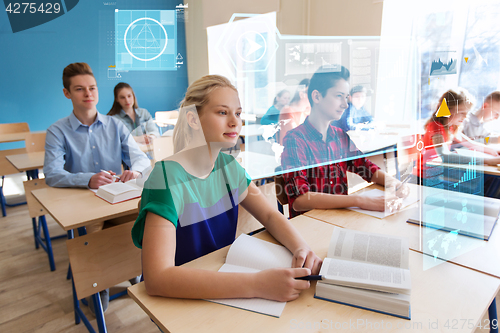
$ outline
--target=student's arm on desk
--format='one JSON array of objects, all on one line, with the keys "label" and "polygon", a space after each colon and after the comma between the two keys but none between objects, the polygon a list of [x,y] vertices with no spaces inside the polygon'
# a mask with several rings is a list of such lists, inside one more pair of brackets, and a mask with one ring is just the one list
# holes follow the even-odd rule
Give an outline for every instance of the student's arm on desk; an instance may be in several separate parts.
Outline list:
[{"label": "student's arm on desk", "polygon": [[498,157],[499,155],[497,150],[480,143],[474,141],[464,134],[463,132],[459,131],[455,137],[457,142],[458,142],[465,147],[472,150],[478,150],[485,153],[486,154],[492,155],[494,157]]},{"label": "student's arm on desk", "polygon": [[[441,134],[437,134],[432,137],[433,144],[436,146],[434,148],[441,158],[444,163],[455,164],[467,164],[472,161],[472,158],[454,153],[450,152],[448,146],[444,143],[444,139]],[[484,158],[476,157],[476,162],[479,164],[483,164],[495,166],[500,163],[500,157],[492,157],[490,158]]]},{"label": "student's arm on desk", "polygon": [[149,295],[179,298],[205,299],[228,298],[263,298],[281,301],[295,300],[303,289],[307,289],[310,285],[308,281],[295,280],[295,277],[310,275],[311,271],[307,268],[271,269],[255,273],[228,273],[197,269],[175,265],[174,261],[176,246],[176,230],[174,225],[169,221],[153,213],[148,212],[144,229],[142,257],[146,289]]},{"label": "student's arm on desk", "polygon": [[[326,193],[308,191],[298,197],[294,202],[293,209],[297,211],[304,211],[314,209],[329,209],[353,207],[358,207],[362,209],[376,211],[384,211],[386,207],[393,209],[399,209],[392,204],[393,200],[387,200],[386,196],[373,197],[350,195],[338,195]],[[405,185],[400,186],[401,182],[378,169],[372,176],[371,181],[377,184],[388,187],[391,186],[398,189],[393,192],[400,198],[406,198],[409,194],[409,188]]]}]

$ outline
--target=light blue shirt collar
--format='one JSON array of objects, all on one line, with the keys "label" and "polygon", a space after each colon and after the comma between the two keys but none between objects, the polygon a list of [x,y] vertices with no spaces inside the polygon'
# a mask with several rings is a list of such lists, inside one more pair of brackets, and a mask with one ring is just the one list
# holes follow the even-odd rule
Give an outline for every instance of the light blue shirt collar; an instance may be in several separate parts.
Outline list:
[{"label": "light blue shirt collar", "polygon": [[[85,126],[78,119],[74,113],[73,111],[69,116],[69,120],[72,130],[75,131],[81,126]],[[105,129],[108,123],[109,119],[110,118],[105,117],[98,112],[97,111],[97,116],[94,122],[91,126],[95,124],[100,123],[102,124]]]}]

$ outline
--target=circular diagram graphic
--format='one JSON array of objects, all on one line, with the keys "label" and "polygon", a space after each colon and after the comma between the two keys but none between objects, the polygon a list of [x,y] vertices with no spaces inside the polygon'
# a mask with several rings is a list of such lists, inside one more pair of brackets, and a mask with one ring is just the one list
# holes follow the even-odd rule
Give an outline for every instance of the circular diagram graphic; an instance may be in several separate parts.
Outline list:
[{"label": "circular diagram graphic", "polygon": [[255,31],[248,31],[240,35],[236,43],[236,51],[239,58],[245,62],[251,63],[255,63],[263,58],[266,52],[267,48],[267,44],[265,38],[259,33]]},{"label": "circular diagram graphic", "polygon": [[[133,58],[142,61],[150,61],[155,59],[162,55],[167,46],[168,36],[166,31],[162,24],[154,19],[145,17],[134,20],[127,28],[124,35],[124,44],[127,51]],[[133,32],[131,29],[137,28],[141,27],[140,32]],[[131,38],[127,43],[127,36],[130,30]],[[138,54],[144,54],[143,58],[137,56],[134,52]],[[161,41],[164,40],[163,48],[161,48]],[[161,36],[161,32],[163,30],[164,37]],[[136,23],[140,21],[144,21],[144,23]],[[157,28],[158,25],[161,29],[161,31]],[[148,57],[149,53],[152,56]],[[151,24],[152,21],[155,24]]]}]

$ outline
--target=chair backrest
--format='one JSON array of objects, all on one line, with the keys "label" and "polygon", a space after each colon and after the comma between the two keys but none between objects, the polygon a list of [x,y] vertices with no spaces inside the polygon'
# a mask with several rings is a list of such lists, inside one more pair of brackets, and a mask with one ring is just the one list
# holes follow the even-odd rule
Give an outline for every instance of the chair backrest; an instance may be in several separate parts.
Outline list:
[{"label": "chair backrest", "polygon": [[45,132],[38,133],[34,133],[32,132],[25,135],[25,142],[26,150],[28,153],[44,151],[46,134]]},{"label": "chair backrest", "polygon": [[[285,205],[288,204],[288,198],[286,194],[285,187],[285,182],[283,177],[282,174],[280,174],[274,176],[275,186],[275,190],[277,199],[281,205]],[[277,167],[275,171],[277,172],[281,171],[281,167]]]},{"label": "chair backrest", "polygon": [[169,136],[161,136],[163,137],[155,138],[153,141],[153,148],[154,158],[155,162],[158,161],[162,160],[174,154],[174,152],[173,137]]},{"label": "chair backrest", "polygon": [[67,240],[67,247],[76,291],[78,299],[82,299],[93,294],[140,275],[142,273],[141,260],[141,250],[134,246],[131,236],[131,231],[134,221],[126,223],[72,239]]},{"label": "chair backrest", "polygon": [[5,156],[21,154],[27,153],[25,148],[17,148],[19,149],[0,150],[0,176],[2,176],[19,173],[19,172]]},{"label": "chair backrest", "polygon": [[43,206],[39,202],[32,194],[31,191],[42,188],[49,187],[45,182],[45,179],[31,179],[33,180],[23,181],[25,191],[26,199],[28,207],[30,217],[35,218],[47,214],[47,213]]},{"label": "chair backrest", "polygon": [[10,134],[24,132],[30,132],[28,123],[24,122],[22,123],[8,123],[0,124],[0,134]]}]

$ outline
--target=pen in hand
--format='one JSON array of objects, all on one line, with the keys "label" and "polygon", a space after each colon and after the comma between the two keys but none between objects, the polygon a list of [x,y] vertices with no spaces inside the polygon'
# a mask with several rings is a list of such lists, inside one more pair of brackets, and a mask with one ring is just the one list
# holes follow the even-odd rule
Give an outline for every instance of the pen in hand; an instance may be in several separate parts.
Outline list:
[{"label": "pen in hand", "polygon": [[101,172],[103,172],[107,174],[112,176],[115,180],[116,179],[120,180],[120,177],[119,177],[115,175],[113,175],[109,172],[105,170],[101,169]]},{"label": "pen in hand", "polygon": [[310,281],[319,280],[323,280],[324,277],[321,275],[307,275],[309,276],[305,276],[294,278],[297,280],[305,280]]}]

